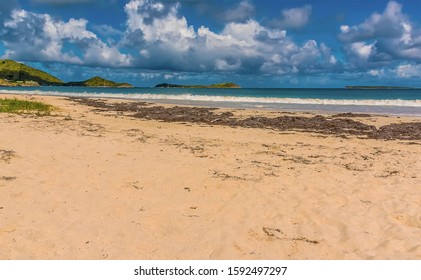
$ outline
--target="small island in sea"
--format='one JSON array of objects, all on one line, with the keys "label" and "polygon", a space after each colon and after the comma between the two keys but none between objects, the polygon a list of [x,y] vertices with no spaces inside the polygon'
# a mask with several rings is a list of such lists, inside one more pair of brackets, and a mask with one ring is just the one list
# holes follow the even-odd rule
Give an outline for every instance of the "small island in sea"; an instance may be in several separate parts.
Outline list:
[{"label": "small island in sea", "polygon": [[68,86],[91,87],[134,87],[128,83],[119,83],[102,78],[97,76],[87,80],[79,82],[72,82],[66,83],[54,76],[40,70],[12,60],[0,60],[0,86],[8,87],[25,86]]},{"label": "small island in sea", "polygon": [[223,83],[208,85],[182,85],[163,83],[159,84],[154,87],[161,88],[240,88],[240,86],[234,83],[230,82],[225,82],[227,83]]},{"label": "small island in sea", "polygon": [[88,87],[133,87],[131,84],[127,83],[119,83],[112,81],[96,76],[92,78],[84,81],[78,82],[73,82],[65,83],[64,86],[69,86]]}]

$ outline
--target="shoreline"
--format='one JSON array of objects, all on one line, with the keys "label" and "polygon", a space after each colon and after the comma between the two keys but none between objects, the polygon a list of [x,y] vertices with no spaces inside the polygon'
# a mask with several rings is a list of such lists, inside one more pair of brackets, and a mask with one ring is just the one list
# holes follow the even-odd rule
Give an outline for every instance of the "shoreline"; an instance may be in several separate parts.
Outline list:
[{"label": "shoreline", "polygon": [[[253,110],[276,111],[310,112],[317,113],[344,113],[349,112],[381,115],[421,117],[421,100],[417,99],[377,99],[336,99],[281,97],[266,97],[202,95],[197,95],[187,92],[183,94],[168,94],[137,92],[126,93],[118,92],[90,93],[86,91],[80,92],[60,92],[28,91],[16,92],[19,95],[28,95],[74,97],[120,99],[131,101],[139,101],[159,103],[173,105],[191,106],[212,107],[218,107],[230,109],[248,109]],[[12,94],[15,92],[3,91],[0,90],[0,94]],[[157,88],[150,88],[153,92]]]},{"label": "shoreline", "polygon": [[[419,236],[421,229],[421,211],[419,186],[421,186],[420,139],[407,140],[403,139],[392,140],[376,139],[347,131],[334,131],[344,125],[361,123],[363,129],[405,123],[420,123],[420,118],[407,117],[323,114],[322,118],[310,113],[183,107],[123,100],[98,98],[76,102],[65,97],[29,95],[15,95],[20,99],[45,102],[58,108],[49,116],[0,114],[0,248],[0,259],[258,259],[421,259]],[[262,121],[270,126],[273,119],[280,117],[288,124],[302,125],[313,119],[321,121],[320,131],[304,131],[298,128],[250,127],[251,120]]]}]

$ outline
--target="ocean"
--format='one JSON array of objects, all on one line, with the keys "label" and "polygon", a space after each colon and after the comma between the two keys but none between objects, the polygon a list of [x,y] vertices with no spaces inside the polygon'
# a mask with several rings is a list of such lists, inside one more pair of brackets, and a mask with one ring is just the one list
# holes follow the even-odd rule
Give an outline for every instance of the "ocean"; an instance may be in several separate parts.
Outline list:
[{"label": "ocean", "polygon": [[345,112],[417,116],[421,116],[421,89],[330,89],[315,89],[305,88],[301,89],[271,88],[210,89],[202,88],[195,89],[191,88],[98,88],[76,87],[17,87],[15,88],[0,88],[0,93],[15,93],[39,95],[48,95],[78,97],[117,98],[155,102],[171,104],[233,108],[260,109],[283,111],[300,111]]}]

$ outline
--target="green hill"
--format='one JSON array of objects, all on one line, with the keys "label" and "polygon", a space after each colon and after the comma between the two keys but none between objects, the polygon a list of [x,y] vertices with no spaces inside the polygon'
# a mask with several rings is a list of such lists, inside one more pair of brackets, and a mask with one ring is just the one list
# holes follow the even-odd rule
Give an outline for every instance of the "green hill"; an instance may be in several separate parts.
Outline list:
[{"label": "green hill", "polygon": [[224,83],[208,85],[181,85],[164,83],[156,85],[155,87],[170,88],[239,88],[241,87],[236,84],[231,82],[227,82],[229,83]]},{"label": "green hill", "polygon": [[210,88],[239,88],[241,87],[236,84],[231,82],[227,82],[227,83],[214,84],[207,87]]},{"label": "green hill", "polygon": [[118,83],[98,77],[94,77],[85,81],[65,83],[59,79],[45,72],[11,60],[0,60],[0,86],[40,86],[48,86],[52,85],[59,86],[70,86],[93,87],[134,87],[127,83]]},{"label": "green hill", "polygon": [[21,85],[27,83],[35,82],[41,85],[62,85],[63,81],[47,73],[37,69],[33,68],[21,63],[16,62],[12,60],[0,60],[0,79],[3,79],[5,84],[12,84],[17,83],[17,85]]},{"label": "green hill", "polygon": [[134,87],[130,84],[126,83],[119,83],[104,79],[100,77],[97,76],[90,79],[84,81],[78,82],[70,82],[63,85],[68,86],[72,86],[91,87]]}]

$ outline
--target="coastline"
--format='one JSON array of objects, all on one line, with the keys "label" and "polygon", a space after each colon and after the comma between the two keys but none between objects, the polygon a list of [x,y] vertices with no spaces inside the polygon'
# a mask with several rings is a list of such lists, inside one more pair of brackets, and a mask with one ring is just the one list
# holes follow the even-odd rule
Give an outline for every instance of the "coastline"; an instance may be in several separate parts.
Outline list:
[{"label": "coastline", "polygon": [[[419,139],[376,139],[357,133],[298,129],[239,125],[240,121],[254,116],[266,121],[280,116],[314,118],[314,113],[234,109],[179,111],[171,115],[164,109],[157,118],[151,120],[151,113],[136,117],[131,109],[158,107],[166,109],[175,107],[167,104],[144,104],[140,101],[101,98],[101,103],[89,104],[63,97],[0,94],[0,99],[6,96],[47,102],[58,108],[50,117],[0,114],[0,150],[11,152],[1,154],[0,193],[0,238],[0,259],[315,259],[421,259],[419,240],[421,221],[419,200],[421,143]],[[322,114],[327,120],[348,119],[378,128],[395,123],[420,122],[421,117],[365,116],[352,116],[332,118],[331,114]],[[240,119],[231,125],[207,122],[209,115],[218,119]],[[181,114],[194,116],[194,112],[204,113],[198,120],[168,119]]]},{"label": "coastline", "polygon": [[[77,87],[66,88],[60,87],[42,87],[38,88],[16,90],[0,89],[0,94],[11,94],[15,92],[24,95],[36,95],[117,99],[121,99],[177,105],[187,106],[218,107],[230,109],[244,109],[274,111],[311,112],[320,113],[340,113],[349,112],[381,115],[404,116],[412,116],[421,117],[421,102],[420,98],[421,90],[404,90],[405,94],[401,99],[396,99],[397,93],[391,95],[389,90],[384,91],[370,90],[324,89],[250,89],[245,88],[237,89],[211,89],[161,88],[99,88]],[[399,96],[403,95],[399,89]]]}]

